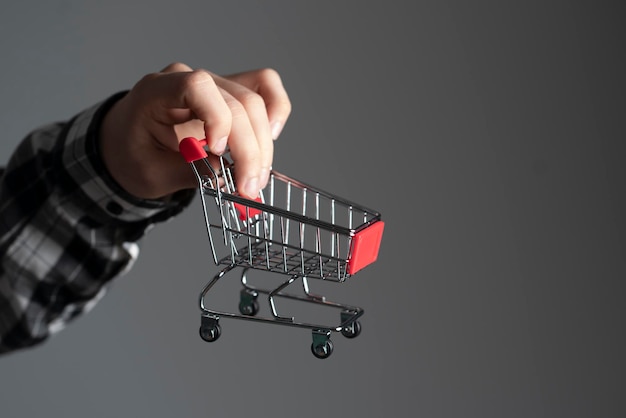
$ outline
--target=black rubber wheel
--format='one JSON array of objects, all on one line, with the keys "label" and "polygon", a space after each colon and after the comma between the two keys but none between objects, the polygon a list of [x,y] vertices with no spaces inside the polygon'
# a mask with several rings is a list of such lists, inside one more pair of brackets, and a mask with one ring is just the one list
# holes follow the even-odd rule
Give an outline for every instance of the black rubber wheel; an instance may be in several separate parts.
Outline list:
[{"label": "black rubber wheel", "polygon": [[326,359],[332,354],[333,350],[333,344],[331,340],[328,340],[324,342],[326,343],[318,344],[313,343],[311,346],[311,350],[314,356],[320,359]]},{"label": "black rubber wheel", "polygon": [[358,336],[361,332],[361,325],[359,321],[352,322],[354,323],[349,324],[341,329],[341,333],[344,337],[349,338],[354,338]]},{"label": "black rubber wheel", "polygon": [[239,305],[239,310],[242,315],[250,316],[254,316],[258,313],[260,308],[257,300],[254,300],[250,303],[240,302]]},{"label": "black rubber wheel", "polygon": [[200,336],[204,341],[209,342],[214,342],[220,337],[221,333],[221,329],[220,325],[216,323],[217,324],[211,325],[200,325],[199,332]]}]

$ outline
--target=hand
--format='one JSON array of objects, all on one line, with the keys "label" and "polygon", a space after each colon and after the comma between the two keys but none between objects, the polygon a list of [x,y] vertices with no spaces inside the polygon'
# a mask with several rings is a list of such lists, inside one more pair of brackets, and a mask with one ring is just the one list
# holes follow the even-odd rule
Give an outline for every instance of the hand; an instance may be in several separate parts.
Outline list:
[{"label": "hand", "polygon": [[100,135],[100,150],[105,165],[114,179],[129,193],[139,198],[150,199],[160,198],[180,190],[196,187],[198,183],[191,170],[178,151],[179,141],[186,137],[207,138],[209,150],[213,155],[222,155],[228,147],[237,171],[236,186],[240,194],[253,199],[268,181],[273,155],[273,140],[277,138],[291,111],[291,105],[278,73],[270,69],[255,70],[222,77],[205,70],[194,70],[184,64],[174,63],[157,73],[146,75],[121,99],[109,110],[102,124]]}]

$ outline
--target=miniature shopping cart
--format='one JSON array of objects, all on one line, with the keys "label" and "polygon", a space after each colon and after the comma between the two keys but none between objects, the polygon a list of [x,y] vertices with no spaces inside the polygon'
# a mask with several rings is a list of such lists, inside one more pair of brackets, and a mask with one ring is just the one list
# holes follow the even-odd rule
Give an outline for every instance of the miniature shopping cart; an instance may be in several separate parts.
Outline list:
[{"label": "miniature shopping cart", "polygon": [[[319,358],[326,358],[334,351],[330,336],[333,331],[338,332],[352,339],[360,334],[361,326],[358,320],[364,313],[362,308],[329,301],[323,296],[312,294],[309,290],[308,278],[341,283],[377,259],[384,226],[379,213],[310,186],[272,170],[268,184],[255,201],[239,196],[235,188],[236,168],[225,158],[209,157],[205,149],[206,141],[186,137],[180,144],[180,152],[192,168],[198,182],[199,191],[213,262],[225,267],[205,285],[200,294],[201,324],[199,332],[202,339],[208,342],[216,341],[221,333],[220,318],[233,318],[312,329],[312,353]],[[237,267],[241,268],[241,285],[238,313],[209,309],[205,304],[206,295],[222,277]],[[297,321],[294,317],[279,315],[277,305],[279,298],[312,303],[340,310],[339,321],[334,325]],[[279,286],[266,289],[251,285],[247,275],[251,269],[283,275]],[[259,317],[259,294],[267,294],[271,317]],[[286,288],[297,280],[303,282],[299,294],[286,292]]]}]

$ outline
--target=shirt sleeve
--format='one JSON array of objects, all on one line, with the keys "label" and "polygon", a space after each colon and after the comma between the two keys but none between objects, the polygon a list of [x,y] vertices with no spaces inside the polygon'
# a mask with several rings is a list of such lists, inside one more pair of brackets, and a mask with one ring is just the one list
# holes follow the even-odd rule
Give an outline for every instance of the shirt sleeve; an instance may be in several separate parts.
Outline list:
[{"label": "shirt sleeve", "polygon": [[139,253],[138,242],[153,225],[167,220],[181,212],[193,200],[194,190],[185,190],[162,200],[143,200],[126,193],[106,171],[98,152],[98,132],[106,111],[125,93],[120,93],[82,112],[68,122],[52,124],[33,131],[20,144],[10,159],[0,179],[0,354],[41,343],[77,316],[90,310],[104,294],[109,283],[129,269]]}]

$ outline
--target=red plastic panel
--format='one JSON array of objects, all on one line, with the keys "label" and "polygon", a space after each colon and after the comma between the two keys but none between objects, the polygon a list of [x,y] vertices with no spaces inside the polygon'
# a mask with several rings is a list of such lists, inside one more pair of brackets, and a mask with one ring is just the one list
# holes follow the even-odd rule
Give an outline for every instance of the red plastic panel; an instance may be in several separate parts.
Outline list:
[{"label": "red plastic panel", "polygon": [[[252,218],[256,216],[257,215],[261,214],[262,210],[254,208],[246,206],[246,205],[234,202],[234,205],[238,213],[239,217],[242,221],[246,221],[247,219],[246,212],[246,208],[248,208],[248,213],[250,218]],[[260,198],[261,197],[259,197],[254,200],[260,203],[262,202]]]},{"label": "red plastic panel", "polygon": [[376,261],[378,255],[384,228],[384,221],[379,221],[360,231],[353,237],[351,245],[351,255],[347,266],[348,274],[352,275],[368,265]]},{"label": "red plastic panel", "polygon": [[199,140],[195,138],[191,137],[185,137],[179,144],[179,150],[187,162],[191,163],[192,162],[207,157],[207,153],[204,148],[207,143],[206,139]]}]

